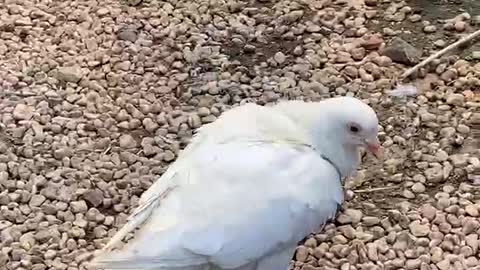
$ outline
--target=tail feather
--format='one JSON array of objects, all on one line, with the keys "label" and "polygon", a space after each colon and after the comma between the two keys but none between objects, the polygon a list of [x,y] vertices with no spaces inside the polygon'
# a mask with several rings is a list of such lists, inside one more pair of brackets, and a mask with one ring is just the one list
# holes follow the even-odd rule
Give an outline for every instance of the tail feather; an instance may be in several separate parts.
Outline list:
[{"label": "tail feather", "polygon": [[96,269],[111,270],[137,270],[141,269],[150,270],[207,270],[210,265],[201,257],[185,259],[185,258],[180,259],[158,258],[154,258],[130,254],[123,252],[110,252],[100,251],[89,264]]}]

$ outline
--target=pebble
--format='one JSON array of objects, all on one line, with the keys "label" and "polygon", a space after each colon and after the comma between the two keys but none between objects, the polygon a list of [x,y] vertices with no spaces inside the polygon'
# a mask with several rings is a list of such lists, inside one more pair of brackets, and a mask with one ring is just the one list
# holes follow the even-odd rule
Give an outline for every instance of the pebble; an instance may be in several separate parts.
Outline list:
[{"label": "pebble", "polygon": [[35,109],[32,107],[25,104],[17,104],[15,107],[14,111],[13,109],[13,118],[17,120],[29,120],[33,117]]},{"label": "pebble", "polygon": [[286,60],[286,56],[281,52],[277,52],[274,56],[274,60],[279,64],[283,64]]},{"label": "pebble", "polygon": [[38,194],[34,194],[30,199],[29,205],[32,207],[37,207],[41,206],[46,199],[43,195]]},{"label": "pebble", "polygon": [[101,191],[96,189],[92,190],[90,190],[86,191],[83,195],[83,198],[86,202],[94,207],[97,207],[101,205],[103,201],[103,195]]},{"label": "pebble", "polygon": [[131,148],[135,148],[137,146],[137,142],[135,140],[131,135],[125,134],[119,138],[119,143],[120,147],[127,149]]},{"label": "pebble", "polygon": [[366,226],[370,227],[376,225],[380,223],[380,219],[377,217],[370,216],[366,216],[362,218],[362,223]]},{"label": "pebble", "polygon": [[411,233],[415,236],[420,237],[427,236],[430,232],[430,226],[427,224],[421,224],[420,221],[416,220],[417,221],[413,221],[409,226]]},{"label": "pebble", "polygon": [[305,262],[307,260],[309,253],[308,249],[304,246],[299,246],[296,251],[296,260],[300,262]]},{"label": "pebble", "polygon": [[422,183],[415,183],[411,188],[414,193],[421,193],[425,192],[426,188]]},{"label": "pebble", "polygon": [[87,212],[88,208],[88,207],[85,201],[81,200],[82,201],[75,201],[70,203],[71,208],[74,213],[83,213]]},{"label": "pebble", "polygon": [[426,33],[433,33],[437,31],[437,27],[433,25],[428,25],[424,27],[423,30]]},{"label": "pebble", "polygon": [[473,217],[478,217],[479,215],[479,207],[476,205],[474,205],[470,204],[465,207],[465,210],[467,214]]},{"label": "pebble", "polygon": [[57,75],[57,79],[60,81],[75,83],[79,82],[83,76],[83,71],[77,66],[69,66],[67,67],[62,67],[58,69]]},{"label": "pebble", "polygon": [[360,210],[352,209],[346,209],[344,213],[348,216],[350,217],[352,223],[355,224],[360,222],[363,216],[363,214]]},{"label": "pebble", "polygon": [[461,106],[464,102],[464,96],[462,94],[458,94],[454,93],[447,96],[446,100],[447,104],[448,104],[456,106]]},{"label": "pebble", "polygon": [[447,45],[446,41],[442,40],[443,39],[439,39],[435,41],[434,42],[433,44],[437,47],[442,48],[446,46]]}]

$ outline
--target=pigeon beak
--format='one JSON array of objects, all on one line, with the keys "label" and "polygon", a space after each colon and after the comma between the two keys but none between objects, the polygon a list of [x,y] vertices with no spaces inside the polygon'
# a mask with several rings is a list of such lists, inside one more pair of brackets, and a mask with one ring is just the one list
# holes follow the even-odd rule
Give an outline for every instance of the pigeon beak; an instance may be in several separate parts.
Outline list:
[{"label": "pigeon beak", "polygon": [[380,144],[380,142],[376,136],[374,139],[369,139],[365,140],[366,147],[367,151],[374,155],[377,159],[378,158],[383,154],[383,149]]}]

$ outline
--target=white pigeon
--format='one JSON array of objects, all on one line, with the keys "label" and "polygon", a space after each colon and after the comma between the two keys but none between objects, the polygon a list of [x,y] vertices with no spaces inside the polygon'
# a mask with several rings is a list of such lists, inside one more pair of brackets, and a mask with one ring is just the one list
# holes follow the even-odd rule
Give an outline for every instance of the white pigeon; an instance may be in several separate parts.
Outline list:
[{"label": "white pigeon", "polygon": [[[337,208],[343,201],[342,178],[356,171],[359,161],[358,149],[362,147],[377,155],[381,148],[377,137],[378,119],[373,109],[358,99],[349,97],[338,97],[317,102],[285,101],[273,106],[263,106],[249,104],[237,107],[222,114],[217,121],[201,127],[189,145],[169,168],[141,197],[138,207],[129,218],[127,223],[94,259],[92,264],[102,269],[219,270],[276,270],[287,269],[298,242],[310,233],[335,216]],[[131,231],[135,235],[122,247],[115,249]]]}]

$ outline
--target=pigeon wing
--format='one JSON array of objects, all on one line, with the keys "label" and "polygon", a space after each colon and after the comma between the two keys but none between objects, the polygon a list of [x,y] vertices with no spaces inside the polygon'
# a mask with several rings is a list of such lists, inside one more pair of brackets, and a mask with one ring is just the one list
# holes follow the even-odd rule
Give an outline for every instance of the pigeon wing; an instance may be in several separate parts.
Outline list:
[{"label": "pigeon wing", "polygon": [[271,142],[237,141],[223,144],[205,145],[191,152],[187,163],[186,159],[170,172],[170,177],[181,178],[174,182],[189,183],[172,190],[161,202],[154,200],[131,216],[130,223],[143,223],[135,237],[121,250],[106,254],[97,258],[96,263],[105,266],[109,269],[177,269],[193,265],[212,264],[225,269],[235,268],[257,260],[299,241],[318,226],[334,216],[336,208],[343,198],[340,180],[334,168],[310,148],[305,146]]}]

